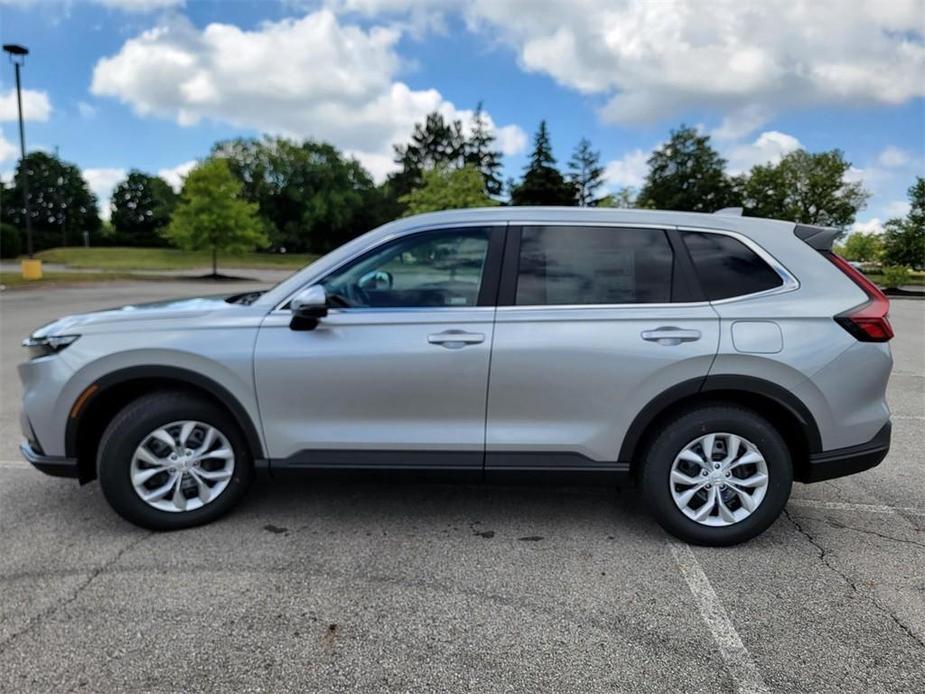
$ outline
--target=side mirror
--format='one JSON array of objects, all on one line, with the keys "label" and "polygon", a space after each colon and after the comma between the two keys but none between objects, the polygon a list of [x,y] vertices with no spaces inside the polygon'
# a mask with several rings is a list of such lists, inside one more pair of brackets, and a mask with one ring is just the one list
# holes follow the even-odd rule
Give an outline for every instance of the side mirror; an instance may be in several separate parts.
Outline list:
[{"label": "side mirror", "polygon": [[322,285],[313,285],[299,292],[290,302],[292,317],[289,327],[294,330],[313,330],[318,325],[319,319],[324,317],[328,314],[326,293]]}]

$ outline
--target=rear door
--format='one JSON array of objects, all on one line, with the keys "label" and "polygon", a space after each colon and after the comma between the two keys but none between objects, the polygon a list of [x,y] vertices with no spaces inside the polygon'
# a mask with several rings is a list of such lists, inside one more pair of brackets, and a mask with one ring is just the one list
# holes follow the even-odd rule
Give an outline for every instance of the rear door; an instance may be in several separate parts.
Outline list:
[{"label": "rear door", "polygon": [[623,436],[640,409],[666,389],[688,380],[705,378],[718,347],[717,313],[697,295],[688,257],[673,230],[661,228],[578,225],[527,225],[509,228],[496,320],[490,373],[486,438],[486,466],[487,470],[549,468],[624,469],[626,461],[618,460]]}]

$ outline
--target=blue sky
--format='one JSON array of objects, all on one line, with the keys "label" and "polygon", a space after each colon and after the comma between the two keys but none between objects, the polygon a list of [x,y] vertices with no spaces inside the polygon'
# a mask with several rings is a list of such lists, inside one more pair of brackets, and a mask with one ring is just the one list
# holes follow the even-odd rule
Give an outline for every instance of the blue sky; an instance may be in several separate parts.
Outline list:
[{"label": "blue sky", "polygon": [[[798,146],[815,151],[841,147],[873,197],[858,219],[858,228],[871,229],[905,210],[905,190],[925,166],[925,7],[920,0],[849,4],[835,0],[746,2],[681,0],[359,0],[197,2],[192,0],[0,0],[0,39],[27,45],[32,51],[24,71],[28,146],[59,151],[61,157],[79,165],[104,204],[112,187],[131,167],[162,174],[173,183],[220,138],[267,133],[327,140],[361,160],[380,179],[389,171],[391,143],[406,140],[413,123],[433,108],[465,121],[480,99],[497,131],[508,176],[520,175],[533,131],[541,118],[547,119],[561,164],[583,135],[602,153],[610,188],[639,187],[649,152],[682,122],[707,131],[733,171],[775,159]],[[18,155],[11,66],[0,67],[0,173],[8,177]]]}]

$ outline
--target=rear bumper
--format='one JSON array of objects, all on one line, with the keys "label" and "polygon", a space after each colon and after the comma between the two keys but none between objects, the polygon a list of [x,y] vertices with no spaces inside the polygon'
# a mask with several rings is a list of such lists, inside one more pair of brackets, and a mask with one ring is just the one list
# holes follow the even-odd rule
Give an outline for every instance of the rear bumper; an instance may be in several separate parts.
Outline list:
[{"label": "rear bumper", "polygon": [[36,452],[28,441],[23,441],[20,445],[20,450],[25,460],[44,473],[56,477],[75,478],[79,478],[79,468],[77,458],[71,458],[45,455]]},{"label": "rear bumper", "polygon": [[809,463],[803,477],[800,481],[809,483],[821,481],[857,473],[877,466],[886,456],[889,451],[891,438],[891,423],[887,422],[870,441],[858,445],[809,455]]}]

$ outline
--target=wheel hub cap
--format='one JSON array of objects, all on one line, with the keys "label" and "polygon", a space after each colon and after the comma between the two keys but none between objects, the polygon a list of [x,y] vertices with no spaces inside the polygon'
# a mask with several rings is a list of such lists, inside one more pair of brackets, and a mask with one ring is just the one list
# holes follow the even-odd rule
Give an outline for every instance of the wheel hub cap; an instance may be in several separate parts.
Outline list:
[{"label": "wheel hub cap", "polygon": [[769,477],[766,461],[756,446],[745,438],[731,433],[711,433],[693,440],[682,449],[673,462],[669,478],[670,491],[675,505],[689,518],[702,525],[721,527],[740,522],[754,513],[766,495]]},{"label": "wheel hub cap", "polygon": [[234,474],[235,456],[228,438],[215,427],[199,421],[184,420],[168,424],[153,431],[143,438],[133,455],[129,472],[134,490],[145,503],[159,510],[171,512],[192,511],[214,501],[227,487]]}]

